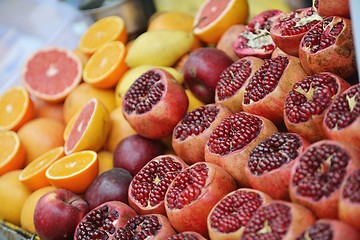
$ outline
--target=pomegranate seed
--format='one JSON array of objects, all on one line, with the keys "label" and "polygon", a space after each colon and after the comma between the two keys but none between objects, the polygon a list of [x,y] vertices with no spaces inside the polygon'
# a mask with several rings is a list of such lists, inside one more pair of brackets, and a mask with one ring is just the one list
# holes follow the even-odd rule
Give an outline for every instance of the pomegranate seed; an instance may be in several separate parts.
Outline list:
[{"label": "pomegranate seed", "polygon": [[311,225],[306,232],[296,239],[299,240],[305,240],[309,239],[316,240],[332,240],[333,238],[333,232],[331,227],[329,224],[321,223],[316,223],[312,225]]},{"label": "pomegranate seed", "polygon": [[360,201],[360,170],[357,170],[353,172],[346,181],[343,191],[343,197],[346,199],[348,199],[352,202],[359,203]]}]

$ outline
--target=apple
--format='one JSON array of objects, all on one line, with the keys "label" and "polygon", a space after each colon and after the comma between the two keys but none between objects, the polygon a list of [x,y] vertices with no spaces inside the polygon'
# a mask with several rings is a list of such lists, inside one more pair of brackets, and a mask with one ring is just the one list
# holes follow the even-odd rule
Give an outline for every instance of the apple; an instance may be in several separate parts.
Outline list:
[{"label": "apple", "polygon": [[223,51],[219,49],[212,47],[202,47],[195,50],[190,54],[185,63],[183,67],[184,79],[186,85],[195,96],[200,100],[205,103],[213,103],[215,96],[215,89],[218,81],[223,70],[232,64],[233,60]]},{"label": "apple", "polygon": [[63,239],[72,239],[77,225],[89,210],[87,202],[80,196],[68,190],[62,189],[56,189],[45,194],[40,198],[35,207],[34,214],[34,227],[41,240],[47,240],[54,239],[58,240]]}]

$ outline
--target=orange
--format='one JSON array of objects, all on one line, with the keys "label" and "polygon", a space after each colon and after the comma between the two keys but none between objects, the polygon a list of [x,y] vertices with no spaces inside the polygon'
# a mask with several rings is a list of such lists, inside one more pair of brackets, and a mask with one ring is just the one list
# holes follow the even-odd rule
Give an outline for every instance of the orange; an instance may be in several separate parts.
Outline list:
[{"label": "orange", "polygon": [[90,57],[89,55],[84,53],[78,48],[77,47],[74,51],[73,49],[74,54],[77,55],[81,62],[83,67],[85,66]]},{"label": "orange", "polygon": [[122,112],[122,107],[120,104],[120,106],[116,108],[110,113],[111,125],[111,129],[108,135],[108,137],[105,145],[106,149],[110,151],[110,152],[114,152],[115,149],[117,144],[123,139],[131,135],[137,134],[137,133],[131,126],[125,118]]},{"label": "orange", "polygon": [[26,158],[25,155],[25,150],[23,146],[17,133],[13,131],[9,131],[5,130],[6,131],[0,131],[0,176],[12,170],[19,169],[23,167],[25,163]]},{"label": "orange", "polygon": [[35,115],[37,118],[42,117],[48,118],[52,118],[61,122],[64,122],[64,118],[63,103],[53,103],[47,102],[43,100],[34,98],[33,100],[35,112]]},{"label": "orange", "polygon": [[81,37],[79,43],[78,47],[81,52],[88,54],[92,54],[106,43],[113,41],[120,41],[126,44],[127,38],[127,32],[124,20],[118,16],[110,16],[98,20],[89,27]]},{"label": "orange", "polygon": [[83,75],[83,80],[88,83],[94,86],[102,88],[110,88],[116,85],[119,80],[121,76],[128,68],[125,62],[126,51],[124,43],[117,41],[113,41],[105,44],[94,53],[90,58],[86,64],[84,68]]},{"label": "orange", "polygon": [[115,100],[115,95],[113,89],[100,89],[87,83],[83,83],[78,86],[69,94],[65,100],[63,107],[64,115],[64,120],[66,124],[75,113],[79,110],[92,98],[96,98],[102,102],[110,113],[116,107]]},{"label": "orange", "polygon": [[61,188],[69,190],[75,193],[83,193],[88,187],[98,174],[99,170],[99,163],[96,151],[86,150],[85,151],[81,151],[70,154],[61,158],[52,164],[46,171],[46,176],[51,184],[57,188]]},{"label": "orange", "polygon": [[248,17],[249,13],[249,9],[247,0],[205,0],[201,6],[198,10],[196,14],[193,27],[194,27],[193,32],[195,36],[197,36],[201,40],[209,44],[216,44],[224,32],[231,26],[235,24],[246,24]]},{"label": "orange", "polygon": [[23,125],[17,132],[24,146],[26,154],[26,164],[28,164],[41,155],[46,152],[56,147],[64,145],[63,133],[66,126],[61,122],[50,118],[36,118]]},{"label": "orange", "polygon": [[26,166],[21,172],[19,176],[19,180],[25,185],[27,186],[29,190],[34,191],[43,187],[50,185],[45,175],[47,168],[54,162],[65,155],[63,145],[52,149],[48,151],[41,155]]},{"label": "orange", "polygon": [[33,104],[31,99],[28,93],[23,86],[15,86],[2,93],[0,97],[0,130],[12,130],[17,131],[22,125],[30,120],[34,117],[34,113]]},{"label": "orange", "polygon": [[35,234],[36,232],[33,219],[34,215],[35,208],[38,201],[44,194],[49,192],[55,190],[56,188],[52,186],[47,186],[42,188],[41,188],[31,193],[26,199],[24,203],[22,208],[20,217],[21,227],[25,230],[27,231]]},{"label": "orange", "polygon": [[70,130],[65,130],[66,133],[64,137],[65,137],[64,149],[66,155],[75,152],[85,150],[90,150],[97,151],[101,149],[105,143],[106,139],[111,127],[110,115],[106,108],[100,101],[93,97],[76,115],[75,119],[69,122],[68,125],[71,124]]},{"label": "orange", "polygon": [[194,20],[194,16],[191,15],[187,13],[174,11],[168,11],[157,15],[152,18],[149,24],[147,31],[162,30],[166,29],[171,30],[180,30],[188,32],[192,32]]},{"label": "orange", "polygon": [[103,151],[98,152],[99,166],[99,174],[103,173],[104,172],[113,168],[113,153],[108,151],[103,150]]},{"label": "orange", "polygon": [[0,218],[18,226],[20,226],[21,211],[24,203],[31,193],[31,191],[27,189],[27,187],[20,182],[18,178],[19,174],[20,174],[21,170],[13,170],[8,172],[0,177]]}]

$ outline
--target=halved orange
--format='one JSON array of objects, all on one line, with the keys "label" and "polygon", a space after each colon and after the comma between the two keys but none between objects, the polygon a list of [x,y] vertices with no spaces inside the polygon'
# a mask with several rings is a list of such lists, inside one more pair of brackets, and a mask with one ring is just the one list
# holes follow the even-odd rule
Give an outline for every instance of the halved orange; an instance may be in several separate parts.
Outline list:
[{"label": "halved orange", "polygon": [[49,182],[55,187],[69,190],[75,193],[83,193],[97,176],[99,171],[99,164],[98,157],[96,152],[91,150],[86,150],[73,153],[63,157],[53,163],[46,171],[45,175]]},{"label": "halved orange", "polygon": [[64,156],[64,148],[61,146],[52,149],[46,152],[38,157],[26,166],[21,172],[19,176],[19,180],[25,185],[26,185],[29,190],[34,191],[41,188],[47,186],[51,186],[45,175],[45,173],[48,167],[57,160]]},{"label": "halved orange", "polygon": [[128,68],[127,64],[125,62],[126,51],[124,43],[117,41],[113,41],[105,44],[94,53],[90,58],[86,64],[84,68],[83,75],[83,80],[88,83],[97,87],[104,88],[110,88],[116,85],[120,78]]},{"label": "halved orange", "polygon": [[23,86],[14,86],[5,91],[0,97],[0,130],[12,130],[16,131],[25,123],[34,118],[35,113],[32,101],[28,93]]},{"label": "halved orange", "polygon": [[91,25],[80,38],[79,45],[78,47],[80,51],[90,55],[92,54],[106,43],[113,41],[120,41],[126,43],[128,37],[126,27],[123,18],[116,16],[110,16],[108,17],[102,18]]},{"label": "halved orange", "polygon": [[25,150],[21,142],[19,137],[16,132],[12,131],[4,130],[6,131],[0,131],[0,176],[12,170],[21,169],[25,164],[26,157],[25,154]]},{"label": "halved orange", "polygon": [[205,0],[196,13],[193,27],[194,27],[193,31],[194,35],[201,39],[203,41],[210,44],[216,44],[224,32],[231,26],[235,24],[246,24],[249,14],[248,0]]},{"label": "halved orange", "polygon": [[72,124],[70,130],[65,130],[64,139],[65,137],[64,150],[66,155],[70,154],[74,152],[85,150],[90,150],[97,151],[101,149],[104,145],[111,127],[110,114],[104,105],[97,99],[93,98],[75,115],[75,119],[70,121],[68,124]]}]

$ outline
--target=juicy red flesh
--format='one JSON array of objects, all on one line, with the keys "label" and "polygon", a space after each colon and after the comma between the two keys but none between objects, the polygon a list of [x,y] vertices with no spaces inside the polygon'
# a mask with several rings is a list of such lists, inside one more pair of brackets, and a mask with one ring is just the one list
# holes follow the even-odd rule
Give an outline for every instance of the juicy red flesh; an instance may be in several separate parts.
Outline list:
[{"label": "juicy red flesh", "polygon": [[166,204],[169,209],[181,209],[194,201],[200,196],[201,192],[201,188],[205,186],[208,175],[209,170],[206,164],[197,164],[193,166],[186,169],[179,173],[168,190]]},{"label": "juicy red flesh", "polygon": [[309,148],[300,158],[300,163],[297,167],[292,182],[293,186],[297,186],[297,194],[302,196],[311,198],[316,201],[320,200],[321,198],[330,196],[335,190],[339,188],[346,174],[346,168],[349,163],[350,157],[346,151],[338,145],[323,143],[323,144]]},{"label": "juicy red flesh", "polygon": [[177,175],[182,169],[181,163],[175,162],[171,157],[165,156],[164,157],[160,157],[150,161],[141,171],[136,174],[132,183],[132,187],[131,194],[137,202],[138,202],[144,207],[151,206],[155,206],[164,200],[165,194],[167,189],[171,182]]},{"label": "juicy red flesh", "polygon": [[314,9],[310,8],[307,8],[304,12],[304,9],[299,9],[292,12],[287,13],[283,13],[279,18],[279,22],[276,26],[280,29],[282,35],[285,36],[290,36],[304,33],[306,32],[317,23],[319,22],[321,18]]},{"label": "juicy red flesh", "polygon": [[340,130],[352,124],[356,119],[360,117],[360,84],[353,86],[345,92],[338,96],[333,102],[326,116],[324,121],[326,126],[330,129],[336,129]]},{"label": "juicy red flesh", "polygon": [[345,184],[343,191],[343,196],[345,199],[349,199],[352,202],[360,203],[360,170],[356,170],[350,175]]},{"label": "juicy red flesh", "polygon": [[217,95],[219,100],[221,101],[226,99],[234,95],[243,85],[250,75],[252,70],[251,67],[251,63],[249,60],[243,59],[241,60],[236,62],[229,66],[228,68],[224,70],[220,76],[220,78],[216,88]]},{"label": "juicy red flesh", "polygon": [[152,215],[136,215],[136,216],[128,220],[125,227],[123,228],[119,228],[116,232],[113,237],[114,240],[121,240],[136,239],[141,240],[146,239],[149,237],[154,236],[159,232],[162,227],[162,226],[157,217],[158,216]]},{"label": "juicy red flesh", "polygon": [[285,113],[287,117],[290,122],[295,123],[305,122],[309,120],[313,115],[320,115],[328,108],[332,101],[334,95],[336,95],[339,90],[339,86],[336,80],[336,78],[326,73],[320,73],[313,75],[309,76],[294,85],[292,89],[287,96],[285,107]]},{"label": "juicy red flesh", "polygon": [[211,152],[216,154],[225,155],[232,152],[242,149],[259,135],[262,128],[263,122],[259,117],[241,112],[232,115],[224,119],[211,134],[209,139],[207,143]]},{"label": "juicy red flesh", "polygon": [[109,211],[109,206],[105,205],[100,208],[92,211],[86,216],[86,221],[78,223],[80,224],[76,233],[76,239],[108,239],[109,235],[115,233],[116,229],[115,225],[116,221],[119,217],[119,213],[115,210]]},{"label": "juicy red flesh", "polygon": [[328,17],[323,20],[325,21],[320,22],[317,24],[305,34],[303,38],[302,47],[310,48],[309,49],[310,53],[317,53],[317,52],[327,48],[334,44],[336,40],[336,38],[342,31],[344,27],[344,25],[343,21],[338,22],[334,24],[332,24],[334,17]]},{"label": "juicy red flesh", "polygon": [[175,138],[181,141],[185,140],[189,136],[194,135],[196,136],[200,134],[209,127],[216,118],[220,110],[217,106],[202,106],[186,114],[181,121],[181,124],[177,126],[174,130],[174,134]]},{"label": "juicy red flesh", "polygon": [[285,205],[277,203],[273,203],[260,208],[253,216],[247,224],[241,239],[243,240],[272,239],[281,240],[286,233],[291,223],[291,208]]},{"label": "juicy red flesh", "polygon": [[198,237],[190,233],[179,233],[177,234],[172,236],[166,239],[167,240],[198,240]]},{"label": "juicy red flesh", "polygon": [[299,240],[309,240],[307,239],[316,240],[333,240],[333,232],[331,227],[329,224],[321,223],[316,223],[312,225],[301,235],[301,236],[296,239]]},{"label": "juicy red flesh", "polygon": [[265,62],[253,76],[250,80],[248,84],[245,89],[244,98],[243,102],[246,104],[250,104],[252,102],[256,102],[262,99],[276,88],[281,77],[286,68],[289,63],[289,59],[284,56],[279,56],[273,59],[266,59]]},{"label": "juicy red flesh", "polygon": [[284,133],[278,132],[263,140],[251,151],[250,156],[248,160],[248,166],[252,174],[257,175],[261,175],[265,173],[279,168],[283,165],[288,163],[296,158],[299,154],[299,149],[302,145],[301,139],[297,135],[290,133]]},{"label": "juicy red flesh", "polygon": [[222,199],[220,203],[216,207],[213,211],[210,217],[211,223],[211,227],[222,233],[229,233],[234,232],[245,226],[253,215],[256,210],[263,204],[263,200],[259,194],[254,192],[242,191],[238,191],[233,194],[229,195]]},{"label": "juicy red flesh", "polygon": [[127,92],[124,97],[125,102],[124,109],[129,115],[134,112],[137,114],[142,114],[147,112],[151,110],[153,105],[157,104],[161,99],[163,95],[165,87],[161,80],[161,76],[157,73],[153,71],[149,71],[145,73],[140,77],[136,80]]}]

